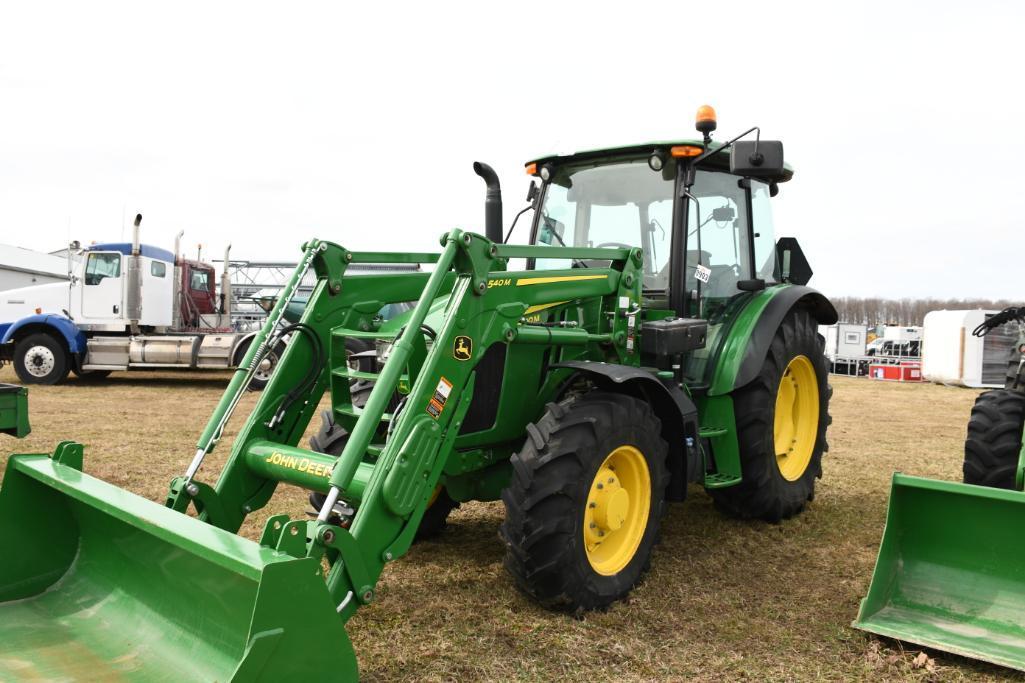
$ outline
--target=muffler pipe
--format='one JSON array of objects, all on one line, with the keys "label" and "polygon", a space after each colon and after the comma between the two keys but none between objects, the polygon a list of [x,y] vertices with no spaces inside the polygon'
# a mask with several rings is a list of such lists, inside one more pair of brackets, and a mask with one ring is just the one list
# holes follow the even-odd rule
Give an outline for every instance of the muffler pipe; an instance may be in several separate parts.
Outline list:
[{"label": "muffler pipe", "polygon": [[484,180],[487,186],[485,205],[485,236],[491,241],[497,243],[503,243],[503,215],[500,183],[497,174],[490,165],[480,162],[474,162],[473,167],[474,172]]}]

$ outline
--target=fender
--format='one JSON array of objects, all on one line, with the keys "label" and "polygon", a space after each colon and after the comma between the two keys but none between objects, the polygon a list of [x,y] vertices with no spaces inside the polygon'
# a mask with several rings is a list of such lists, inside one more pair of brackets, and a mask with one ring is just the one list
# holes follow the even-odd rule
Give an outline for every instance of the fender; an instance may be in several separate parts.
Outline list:
[{"label": "fender", "polygon": [[0,340],[0,345],[9,343],[18,336],[18,331],[28,326],[42,326],[55,331],[59,337],[64,339],[71,354],[84,353],[86,349],[86,337],[73,321],[66,317],[52,314],[37,314],[17,320],[7,328]]},{"label": "fender", "polygon": [[662,435],[669,445],[669,468],[671,477],[668,495],[669,500],[684,501],[688,481],[702,481],[704,468],[698,439],[699,429],[697,408],[689,396],[674,384],[663,383],[657,376],[648,371],[636,367],[616,364],[582,361],[567,361],[553,364],[551,368],[567,368],[599,380],[599,384],[614,384],[613,390],[640,398],[649,403],[662,424]]},{"label": "fender", "polygon": [[243,335],[236,340],[231,352],[231,366],[238,366],[243,358],[244,354],[239,351],[259,333],[256,330]]},{"label": "fender", "polygon": [[839,321],[836,309],[826,297],[812,288],[801,285],[784,285],[770,288],[754,296],[740,313],[730,329],[719,353],[716,369],[708,392],[709,396],[725,395],[748,384],[756,378],[762,367],[770,345],[783,319],[795,307],[799,306],[808,310],[818,323],[830,325]]}]

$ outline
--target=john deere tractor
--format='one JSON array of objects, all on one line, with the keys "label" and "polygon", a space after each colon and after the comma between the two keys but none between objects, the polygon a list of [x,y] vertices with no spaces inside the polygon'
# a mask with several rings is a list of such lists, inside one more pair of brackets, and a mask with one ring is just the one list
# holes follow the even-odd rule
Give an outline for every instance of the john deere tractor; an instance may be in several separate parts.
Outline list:
[{"label": "john deere tractor", "polygon": [[[812,273],[795,240],[774,241],[769,201],[792,175],[779,142],[760,140],[755,129],[725,143],[713,143],[714,111],[699,110],[700,139],[652,143],[538,158],[527,164],[533,215],[528,245],[503,244],[500,187],[491,167],[474,164],[487,186],[484,235],[452,229],[436,253],[352,252],[329,241],[306,243],[302,259],[207,425],[184,474],[172,482],[164,505],[155,504],[82,473],[83,446],[64,441],[52,455],[13,455],[0,494],[0,540],[10,551],[0,570],[0,677],[80,678],[121,676],[150,680],[355,680],[358,664],[344,626],[359,608],[371,604],[384,566],[402,557],[418,535],[438,531],[451,509],[464,501],[502,499],[507,512],[501,531],[510,576],[527,595],[553,608],[575,611],[605,607],[628,594],[647,568],[670,502],[684,500],[690,483],[701,484],[726,514],[774,521],[793,516],[812,499],[826,444],[829,393],[823,347],[815,325],[837,320],[832,304],[805,284]],[[215,482],[201,471],[265,353],[290,339],[269,383],[233,442],[226,464]],[[265,506],[281,481],[315,492],[316,518],[272,516],[257,543],[236,534],[247,515]],[[311,271],[317,280],[299,323],[281,318],[300,282]],[[425,272],[350,275],[358,263],[424,263]],[[324,423],[309,449],[299,443],[323,398],[329,405]],[[354,338],[371,345],[371,365],[347,363],[346,342]],[[385,323],[377,314],[386,304],[416,300],[411,310]]]}]

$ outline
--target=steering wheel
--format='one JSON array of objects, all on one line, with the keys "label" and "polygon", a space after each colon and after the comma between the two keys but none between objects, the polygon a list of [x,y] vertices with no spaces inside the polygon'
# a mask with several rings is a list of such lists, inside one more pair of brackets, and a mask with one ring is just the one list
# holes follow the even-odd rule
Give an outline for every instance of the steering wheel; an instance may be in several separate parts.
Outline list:
[{"label": "steering wheel", "polygon": [[619,242],[604,242],[597,245],[596,244],[596,248],[619,248],[632,249],[635,248],[631,245]]}]

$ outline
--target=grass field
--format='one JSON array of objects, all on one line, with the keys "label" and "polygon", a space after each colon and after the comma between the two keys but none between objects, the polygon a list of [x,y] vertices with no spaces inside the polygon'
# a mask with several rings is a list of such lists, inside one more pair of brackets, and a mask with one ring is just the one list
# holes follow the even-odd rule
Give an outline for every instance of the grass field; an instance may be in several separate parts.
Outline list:
[{"label": "grass field", "polygon": [[[815,500],[800,517],[777,525],[727,519],[717,513],[702,490],[694,487],[687,502],[672,507],[650,573],[627,601],[580,619],[544,611],[516,591],[501,566],[503,551],[496,534],[503,515],[502,503],[469,504],[454,512],[448,530],[437,540],[416,545],[406,557],[385,569],[377,601],[350,621],[349,629],[364,677],[369,680],[875,680],[1004,680],[1008,671],[931,651],[924,665],[918,649],[902,650],[898,642],[877,640],[849,627],[868,585],[884,521],[891,473],[895,470],[941,479],[959,479],[965,425],[976,391],[931,385],[901,385],[835,377],[830,446]],[[162,500],[169,480],[183,471],[194,450],[195,440],[227,381],[228,374],[118,373],[99,386],[71,380],[64,386],[30,389],[31,434],[25,441],[3,440],[0,466],[11,452],[50,452],[59,440],[73,438],[86,444],[85,471],[151,499]],[[303,515],[306,505],[304,492],[282,487],[267,508],[251,516],[242,533],[254,539],[269,513]],[[201,474],[212,483],[227,447],[210,457]],[[0,372],[0,381],[16,381],[9,368]]]}]

